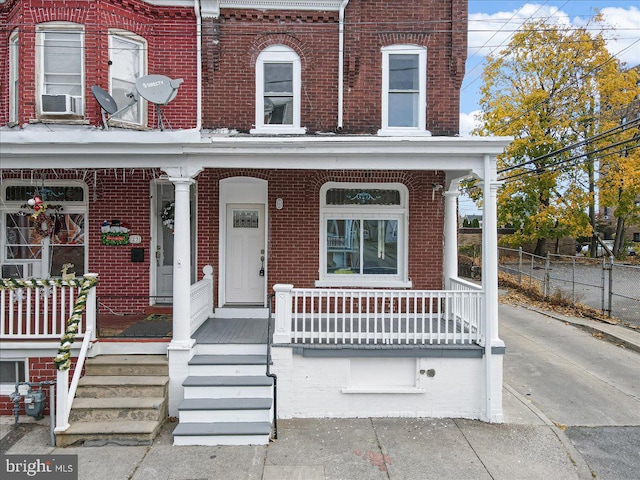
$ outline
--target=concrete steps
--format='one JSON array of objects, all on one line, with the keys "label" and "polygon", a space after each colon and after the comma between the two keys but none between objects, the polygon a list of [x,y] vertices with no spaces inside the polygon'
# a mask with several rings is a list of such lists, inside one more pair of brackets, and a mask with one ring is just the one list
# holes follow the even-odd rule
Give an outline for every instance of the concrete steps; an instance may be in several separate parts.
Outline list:
[{"label": "concrete steps", "polygon": [[114,444],[121,445],[150,445],[167,417],[168,391],[168,363],[164,355],[103,355],[87,360],[85,367],[85,374],[80,380],[69,418],[70,427],[65,431],[56,433],[56,446],[65,446],[77,444],[92,445]]},{"label": "concrete steps", "polygon": [[250,445],[267,444],[270,439],[273,398],[273,380],[266,376],[266,355],[262,354],[264,346],[258,349],[255,345],[240,346],[234,345],[233,350],[219,351],[206,350],[209,353],[197,354],[189,361],[189,375],[183,383],[184,391],[184,399],[178,407],[180,423],[173,432],[175,445]]}]

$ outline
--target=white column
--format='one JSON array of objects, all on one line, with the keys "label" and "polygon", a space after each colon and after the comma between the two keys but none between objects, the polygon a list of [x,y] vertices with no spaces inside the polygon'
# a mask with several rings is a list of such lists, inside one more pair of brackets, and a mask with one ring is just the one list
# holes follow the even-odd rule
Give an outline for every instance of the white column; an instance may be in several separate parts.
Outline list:
[{"label": "white column", "polygon": [[173,274],[173,333],[171,347],[190,347],[193,343],[190,337],[190,324],[191,310],[190,291],[191,283],[190,198],[190,186],[193,182],[192,178],[184,177],[170,178],[175,187],[174,224],[174,251]]},{"label": "white column", "polygon": [[502,421],[502,378],[501,357],[493,360],[492,347],[504,347],[504,343],[498,338],[498,268],[497,215],[497,190],[500,184],[497,180],[496,165],[495,158],[491,159],[489,155],[485,155],[484,159],[483,204],[482,249],[482,284],[485,296],[483,316],[485,330],[484,337],[485,356],[484,354],[486,408],[485,412],[486,420],[491,422]]},{"label": "white column", "polygon": [[458,249],[457,226],[457,201],[459,194],[456,182],[449,191],[444,192],[445,201],[444,210],[444,257],[443,261],[444,273],[444,285],[445,289],[451,289],[451,278],[458,277]]},{"label": "white column", "polygon": [[190,215],[190,186],[193,181],[190,177],[175,177],[169,179],[175,185],[174,214],[174,252],[173,275],[173,329],[172,340],[168,346],[169,366],[169,401],[168,408],[170,416],[178,416],[178,407],[184,396],[184,388],[182,384],[189,372],[188,362],[192,355],[192,351],[195,341],[191,339],[190,331],[191,319],[191,277],[190,270],[191,266]]}]

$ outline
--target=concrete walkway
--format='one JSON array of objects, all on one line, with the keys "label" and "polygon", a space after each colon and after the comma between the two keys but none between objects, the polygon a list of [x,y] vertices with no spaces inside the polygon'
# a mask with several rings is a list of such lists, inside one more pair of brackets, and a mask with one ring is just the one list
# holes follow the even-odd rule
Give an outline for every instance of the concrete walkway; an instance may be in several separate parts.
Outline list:
[{"label": "concrete walkway", "polygon": [[[167,423],[152,446],[117,446],[54,448],[49,446],[49,431],[46,419],[36,422],[22,415],[19,430],[25,433],[21,436],[13,429],[13,417],[2,417],[0,453],[15,454],[78,455],[80,480],[198,480],[202,479],[247,480],[339,480],[506,479],[592,479],[589,468],[562,431],[528,401],[506,384],[503,391],[504,424],[492,424],[460,419],[420,419],[392,418],[279,420],[279,437],[268,446],[242,447],[173,447],[171,432],[176,423]],[[600,332],[609,339],[640,351],[640,333],[620,326],[540,312],[538,313]]]}]

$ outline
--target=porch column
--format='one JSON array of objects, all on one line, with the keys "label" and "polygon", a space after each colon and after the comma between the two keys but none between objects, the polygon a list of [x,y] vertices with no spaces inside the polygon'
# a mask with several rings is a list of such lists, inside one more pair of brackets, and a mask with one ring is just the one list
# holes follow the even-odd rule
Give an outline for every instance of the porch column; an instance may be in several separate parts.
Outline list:
[{"label": "porch column", "polygon": [[190,203],[190,185],[195,181],[188,177],[169,178],[175,187],[174,222],[173,300],[173,330],[171,346],[191,348],[193,342],[190,337],[191,304],[190,297],[191,278]]},{"label": "porch column", "polygon": [[457,201],[459,194],[458,185],[455,181],[448,190],[444,192],[445,201],[444,210],[444,257],[443,261],[444,273],[444,289],[451,289],[451,279],[458,276],[458,249],[457,226]]},{"label": "porch column", "polygon": [[483,316],[485,329],[484,336],[484,342],[485,352],[484,356],[486,405],[486,420],[492,422],[502,422],[502,355],[493,356],[492,352],[494,347],[504,347],[504,343],[498,336],[498,270],[497,215],[497,190],[500,184],[497,180],[496,165],[495,158],[491,159],[489,155],[484,155],[484,170],[483,193],[484,198],[483,211],[482,242],[482,285],[485,296]]}]

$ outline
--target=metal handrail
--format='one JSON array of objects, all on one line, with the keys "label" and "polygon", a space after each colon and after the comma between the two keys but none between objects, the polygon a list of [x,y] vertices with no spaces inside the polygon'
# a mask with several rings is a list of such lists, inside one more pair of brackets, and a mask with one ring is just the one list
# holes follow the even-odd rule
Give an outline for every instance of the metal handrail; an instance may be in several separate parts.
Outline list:
[{"label": "metal handrail", "polygon": [[267,344],[266,367],[266,376],[273,379],[273,418],[274,432],[273,438],[278,439],[277,418],[277,375],[270,371],[271,359],[271,328],[273,308],[273,300],[275,296],[275,292],[268,295],[269,315],[268,314],[267,336]]}]

